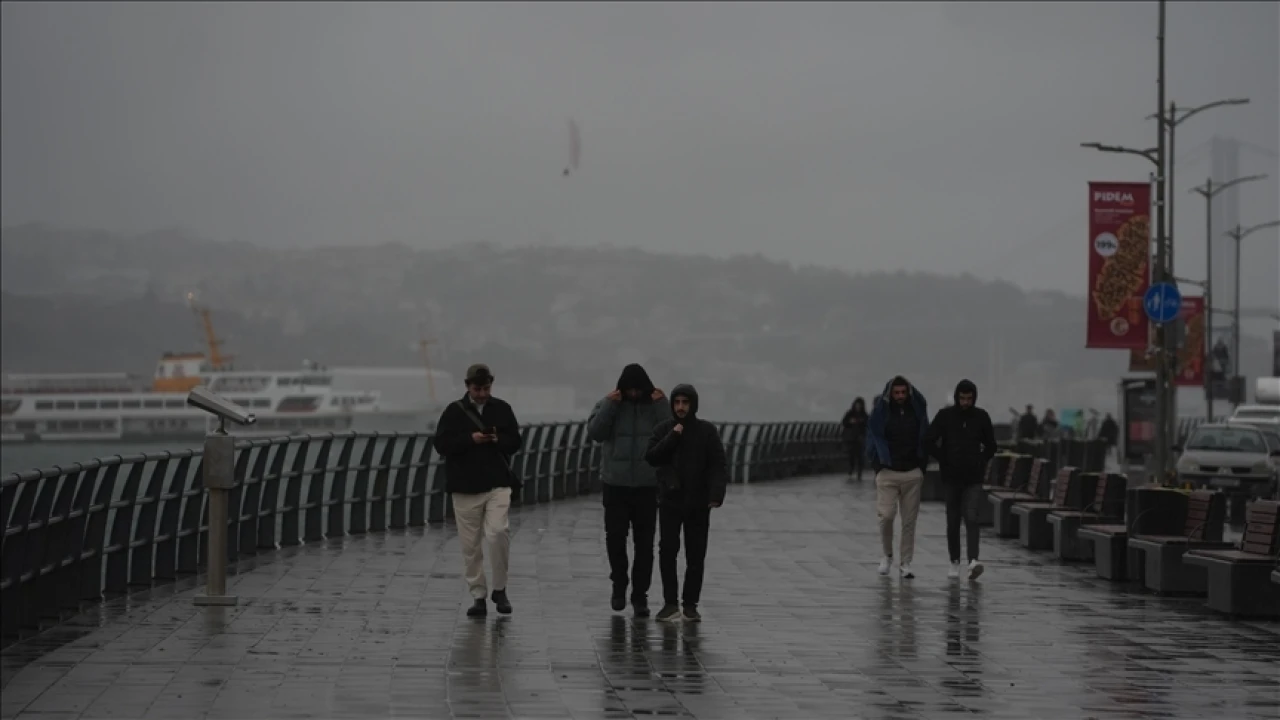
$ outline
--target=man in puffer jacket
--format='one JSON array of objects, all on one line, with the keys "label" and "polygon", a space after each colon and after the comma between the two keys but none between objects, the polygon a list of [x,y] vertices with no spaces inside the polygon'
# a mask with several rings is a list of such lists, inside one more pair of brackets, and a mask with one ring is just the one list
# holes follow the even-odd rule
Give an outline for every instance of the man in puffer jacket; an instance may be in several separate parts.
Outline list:
[{"label": "man in puffer jacket", "polygon": [[995,454],[997,449],[992,422],[987,412],[976,406],[977,389],[974,383],[966,379],[959,382],[954,393],[955,404],[938,411],[925,436],[925,449],[939,460],[946,501],[946,532],[951,565],[949,578],[960,577],[961,550],[959,528],[962,519],[967,531],[968,578],[972,581],[982,574],[984,568],[979,560],[979,532],[978,521],[979,505],[984,499],[981,486],[987,464]]},{"label": "man in puffer jacket", "polygon": [[[647,594],[652,581],[654,540],[657,523],[657,482],[655,469],[644,460],[653,427],[672,416],[663,391],[654,387],[645,369],[637,363],[624,367],[615,389],[597,403],[590,414],[587,425],[588,439],[603,443],[602,476],[602,492],[605,515],[606,546],[611,569],[612,592],[611,606],[614,611],[622,611],[626,605],[626,593],[630,579],[632,608],[636,617],[647,617],[649,613]],[[635,548],[634,564],[628,577],[627,535],[631,531]]]}]

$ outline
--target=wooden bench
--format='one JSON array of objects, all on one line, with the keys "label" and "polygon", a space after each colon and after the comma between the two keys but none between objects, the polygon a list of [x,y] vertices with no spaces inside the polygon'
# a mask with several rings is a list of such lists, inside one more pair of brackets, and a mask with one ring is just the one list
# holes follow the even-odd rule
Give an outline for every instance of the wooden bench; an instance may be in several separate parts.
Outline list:
[{"label": "wooden bench", "polygon": [[1014,502],[1010,511],[1019,518],[1019,535],[1022,546],[1034,550],[1044,550],[1053,548],[1053,538],[1052,529],[1047,520],[1048,513],[1057,510],[1069,510],[1080,509],[1086,504],[1081,498],[1093,496],[1097,479],[1096,475],[1081,474],[1077,468],[1068,466],[1059,470],[1054,485],[1052,499],[1047,501],[1028,501]]},{"label": "wooden bench", "polygon": [[1066,561],[1094,561],[1094,544],[1092,540],[1078,538],[1078,531],[1081,526],[1090,523],[1101,524],[1122,522],[1124,518],[1125,495],[1127,490],[1128,480],[1124,474],[1100,472],[1096,473],[1082,473],[1083,476],[1096,475],[1097,479],[1092,502],[1081,510],[1054,509],[1048,513],[1047,520],[1052,528],[1054,553],[1058,559]]},{"label": "wooden bench", "polygon": [[1143,555],[1132,548],[1129,543],[1131,535],[1141,529],[1155,534],[1175,535],[1183,531],[1188,508],[1188,492],[1155,485],[1145,485],[1127,490],[1125,505],[1125,521],[1121,523],[1092,523],[1079,527],[1077,537],[1084,541],[1093,541],[1096,573],[1100,578],[1120,582],[1128,581],[1142,583],[1145,573]]},{"label": "wooden bench", "polygon": [[1214,610],[1236,616],[1267,617],[1280,617],[1280,587],[1270,582],[1269,578],[1280,552],[1280,501],[1259,501],[1251,502],[1247,510],[1245,530],[1238,549],[1197,549],[1186,551],[1182,562],[1204,567],[1207,572],[1207,606]]},{"label": "wooden bench", "polygon": [[[991,504],[994,528],[997,537],[1008,538],[1017,537],[1019,533],[1019,522],[1010,509],[1015,502],[1046,500],[1051,483],[1042,481],[1049,467],[1044,459],[1038,458],[1030,461],[1027,479],[1021,483],[1017,482],[1015,468],[1021,463],[1015,462],[1009,464],[1009,480],[1005,484],[1005,488],[988,490],[987,500]],[[1019,460],[1029,457],[1020,455]]]},{"label": "wooden bench", "polygon": [[[1000,451],[988,463],[986,479],[982,487],[984,492],[1007,489],[1005,485],[1008,481],[1009,469],[1017,455],[1008,451]],[[994,523],[990,506],[985,503],[979,503],[977,524],[981,527],[990,526]]]},{"label": "wooden bench", "polygon": [[1197,490],[1188,494],[1182,527],[1177,533],[1143,532],[1141,526],[1130,539],[1129,545],[1140,558],[1144,568],[1143,579],[1144,587],[1159,594],[1207,594],[1208,575],[1203,567],[1184,563],[1184,553],[1194,549],[1231,549],[1233,545],[1222,540],[1227,508],[1227,496],[1220,491]]}]

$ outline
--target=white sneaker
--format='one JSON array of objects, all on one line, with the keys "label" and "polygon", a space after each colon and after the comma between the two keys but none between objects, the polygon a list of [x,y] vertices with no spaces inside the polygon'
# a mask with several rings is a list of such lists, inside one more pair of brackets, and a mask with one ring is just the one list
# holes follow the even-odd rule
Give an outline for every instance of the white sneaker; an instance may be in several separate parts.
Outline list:
[{"label": "white sneaker", "polygon": [[909,564],[903,563],[900,567],[900,573],[902,578],[907,579],[911,579],[915,577],[911,569]]},{"label": "white sneaker", "polygon": [[984,570],[984,566],[980,562],[975,559],[970,561],[968,568],[968,579],[972,581],[981,576]]},{"label": "white sneaker", "polygon": [[884,557],[879,565],[878,571],[879,575],[884,576],[888,575],[892,566],[892,557]]},{"label": "white sneaker", "polygon": [[953,579],[959,578],[960,574],[960,562],[956,561],[951,564],[948,571],[947,577]]}]

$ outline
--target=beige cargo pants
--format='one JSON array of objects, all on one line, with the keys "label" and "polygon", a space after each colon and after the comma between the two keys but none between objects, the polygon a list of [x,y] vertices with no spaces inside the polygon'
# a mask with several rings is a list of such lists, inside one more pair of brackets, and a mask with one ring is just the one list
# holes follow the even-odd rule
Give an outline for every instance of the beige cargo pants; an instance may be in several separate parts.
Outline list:
[{"label": "beige cargo pants", "polygon": [[877,512],[884,556],[894,557],[893,547],[894,521],[900,507],[902,516],[900,551],[897,555],[900,564],[909,565],[913,559],[916,525],[920,506],[922,485],[924,476],[919,468],[903,472],[884,469],[878,472],[875,479],[877,492]]}]

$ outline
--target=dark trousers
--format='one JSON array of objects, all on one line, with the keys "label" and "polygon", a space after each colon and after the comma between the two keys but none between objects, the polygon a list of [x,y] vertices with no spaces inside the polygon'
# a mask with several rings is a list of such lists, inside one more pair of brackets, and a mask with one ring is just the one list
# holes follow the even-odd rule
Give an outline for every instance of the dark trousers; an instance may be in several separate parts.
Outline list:
[{"label": "dark trousers", "polygon": [[686,547],[686,569],[684,582],[683,605],[696,606],[700,599],[704,574],[704,562],[707,550],[711,509],[707,507],[689,509],[679,505],[664,505],[659,509],[660,523],[659,562],[665,605],[675,605],[680,598],[677,568],[677,559],[680,549],[682,528]]},{"label": "dark trousers", "polygon": [[[602,492],[605,515],[606,547],[611,570],[610,578],[616,595],[625,593],[630,579],[633,598],[647,598],[652,579],[654,538],[657,522],[657,487],[629,487],[615,486],[604,483]],[[629,530],[633,536],[635,555],[629,578],[627,541]]]},{"label": "dark trousers", "polygon": [[859,480],[862,476],[865,465],[865,447],[863,443],[859,442],[853,442],[848,445],[850,469],[850,474],[856,474]]},{"label": "dark trousers", "polygon": [[980,535],[978,522],[980,506],[983,494],[980,480],[971,482],[945,481],[946,529],[949,554],[952,562],[960,562],[960,525],[962,518],[966,527],[968,560],[976,560],[979,556],[979,541]]}]

